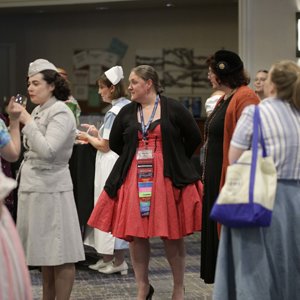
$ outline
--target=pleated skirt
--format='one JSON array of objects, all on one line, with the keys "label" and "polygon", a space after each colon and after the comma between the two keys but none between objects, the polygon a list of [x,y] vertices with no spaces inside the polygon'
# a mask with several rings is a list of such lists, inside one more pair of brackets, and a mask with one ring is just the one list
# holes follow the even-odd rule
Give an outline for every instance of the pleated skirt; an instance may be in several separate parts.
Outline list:
[{"label": "pleated skirt", "polygon": [[74,263],[85,259],[83,244],[76,207],[73,194],[73,191],[49,193],[23,192],[19,191],[18,198],[18,206],[17,227],[25,253],[27,264],[33,266],[55,266],[67,263]]},{"label": "pleated skirt", "polygon": [[0,218],[0,300],[31,300],[32,296],[30,279],[28,269],[26,265],[22,246],[16,229],[13,221],[8,211],[5,206],[3,206]]}]

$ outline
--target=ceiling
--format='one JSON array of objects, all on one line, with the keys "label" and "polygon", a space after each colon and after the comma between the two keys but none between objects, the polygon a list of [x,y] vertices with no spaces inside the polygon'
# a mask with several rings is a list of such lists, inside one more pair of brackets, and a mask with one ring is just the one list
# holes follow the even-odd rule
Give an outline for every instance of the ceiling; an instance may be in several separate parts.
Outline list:
[{"label": "ceiling", "polygon": [[239,0],[109,0],[43,0],[33,0],[29,1],[23,0],[0,0],[0,14],[36,14],[45,13],[86,12],[107,11],[111,10],[142,9],[169,8],[169,9],[189,7],[199,7],[205,5],[217,5],[224,4],[222,5],[237,3]]}]

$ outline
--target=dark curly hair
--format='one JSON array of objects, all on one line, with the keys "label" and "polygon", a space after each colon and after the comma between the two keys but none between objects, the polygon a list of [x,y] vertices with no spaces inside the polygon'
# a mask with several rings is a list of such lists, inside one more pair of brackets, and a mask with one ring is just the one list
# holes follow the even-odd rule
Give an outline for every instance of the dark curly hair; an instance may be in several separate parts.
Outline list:
[{"label": "dark curly hair", "polygon": [[246,72],[244,68],[229,74],[220,74],[217,69],[217,63],[215,59],[215,55],[212,55],[207,58],[206,62],[208,66],[216,76],[219,83],[229,87],[233,89],[244,85],[248,85],[250,82],[250,78],[248,74]]},{"label": "dark curly hair", "polygon": [[71,91],[68,82],[57,72],[53,70],[45,70],[40,72],[43,76],[45,81],[49,84],[54,84],[55,87],[53,91],[53,95],[59,100],[62,101],[66,101],[69,97],[71,95]]}]

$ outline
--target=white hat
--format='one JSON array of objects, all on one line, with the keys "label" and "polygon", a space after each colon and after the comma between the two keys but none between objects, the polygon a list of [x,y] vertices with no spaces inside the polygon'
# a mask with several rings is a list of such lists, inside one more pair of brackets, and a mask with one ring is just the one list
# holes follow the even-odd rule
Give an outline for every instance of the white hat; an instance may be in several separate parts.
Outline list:
[{"label": "white hat", "polygon": [[57,69],[52,63],[45,59],[38,59],[33,62],[32,61],[29,65],[28,73],[28,77],[30,77],[39,73],[42,71],[47,70],[53,70],[57,72]]},{"label": "white hat", "polygon": [[124,78],[123,71],[122,67],[120,66],[115,66],[111,68],[104,73],[110,82],[114,85],[115,85],[120,82],[120,80]]},{"label": "white hat", "polygon": [[13,179],[5,176],[3,172],[0,169],[0,200],[2,200],[17,186],[17,182]]}]

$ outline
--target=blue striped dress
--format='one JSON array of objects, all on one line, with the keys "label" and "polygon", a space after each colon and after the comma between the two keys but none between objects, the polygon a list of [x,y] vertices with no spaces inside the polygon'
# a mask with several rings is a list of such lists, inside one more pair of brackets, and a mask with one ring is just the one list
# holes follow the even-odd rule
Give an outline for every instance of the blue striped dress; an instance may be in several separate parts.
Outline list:
[{"label": "blue striped dress", "polygon": [[[234,229],[223,226],[222,229],[217,262],[213,300],[287,300],[300,298],[300,169],[300,113],[288,103],[275,98],[267,98],[259,104],[265,143],[268,154],[272,156],[276,166],[278,177],[276,196],[271,226],[266,228],[246,228]],[[251,145],[253,121],[254,106],[248,106],[244,111],[239,120],[230,144],[241,149],[249,149]]]}]

